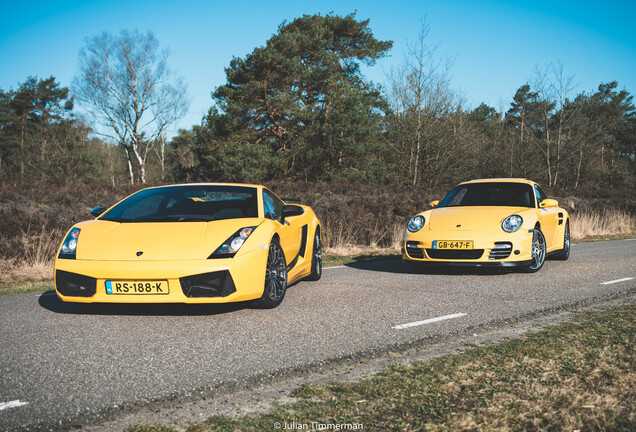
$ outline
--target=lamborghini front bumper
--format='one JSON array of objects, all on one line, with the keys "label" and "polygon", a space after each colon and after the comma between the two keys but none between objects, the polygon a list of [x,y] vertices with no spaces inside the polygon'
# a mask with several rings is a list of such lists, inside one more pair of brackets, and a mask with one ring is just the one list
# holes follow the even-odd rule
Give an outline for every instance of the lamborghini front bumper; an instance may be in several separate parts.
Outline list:
[{"label": "lamborghini front bumper", "polygon": [[[55,286],[58,297],[65,302],[92,303],[220,303],[244,301],[258,298],[263,294],[268,248],[259,248],[243,255],[232,258],[197,260],[159,261],[118,261],[57,259],[55,266]],[[149,293],[135,293],[128,287],[134,284],[153,287],[161,283],[160,291]],[[126,289],[114,288],[125,285]]]}]

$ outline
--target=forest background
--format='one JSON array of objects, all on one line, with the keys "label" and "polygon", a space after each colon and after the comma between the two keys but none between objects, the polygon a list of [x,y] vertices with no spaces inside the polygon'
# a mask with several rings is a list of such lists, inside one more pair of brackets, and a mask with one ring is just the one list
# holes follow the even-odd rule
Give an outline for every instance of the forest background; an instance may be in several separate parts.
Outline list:
[{"label": "forest background", "polygon": [[[243,58],[234,58],[225,69],[227,82],[214,90],[210,110],[202,122],[169,137],[168,128],[187,112],[188,102],[183,81],[168,68],[167,55],[151,32],[123,31],[116,35],[105,33],[87,39],[80,55],[80,68],[70,89],[59,85],[55,77],[28,77],[15,89],[0,89],[0,255],[7,268],[21,263],[49,268],[62,235],[75,222],[88,218],[89,208],[111,204],[144,186],[178,182],[262,182],[281,196],[293,196],[314,207],[325,228],[325,243],[335,254],[339,248],[397,248],[406,221],[458,182],[474,178],[523,177],[538,181],[573,214],[575,235],[598,234],[628,234],[636,231],[636,111],[632,94],[615,82],[601,82],[595,92],[574,92],[574,77],[566,75],[561,63],[538,65],[521,84],[507,107],[467,106],[462,93],[450,87],[451,59],[439,54],[429,40],[425,23],[401,65],[390,70],[382,87],[364,78],[360,65],[370,66],[389,52],[393,41],[376,40],[367,20],[330,14],[304,16],[282,24],[271,38]],[[76,115],[76,105],[86,108],[83,116]]]}]

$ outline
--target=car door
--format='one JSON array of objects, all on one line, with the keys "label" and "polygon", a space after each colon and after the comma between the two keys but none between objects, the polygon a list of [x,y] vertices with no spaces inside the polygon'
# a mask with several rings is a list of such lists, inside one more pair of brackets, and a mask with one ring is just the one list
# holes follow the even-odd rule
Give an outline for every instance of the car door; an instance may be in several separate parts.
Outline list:
[{"label": "car door", "polygon": [[535,184],[534,187],[537,203],[539,215],[539,220],[542,231],[546,239],[547,246],[546,244],[547,251],[553,250],[555,246],[555,236],[557,228],[559,216],[558,215],[558,208],[552,207],[541,207],[540,203],[548,198],[543,190],[539,186]]},{"label": "car door", "polygon": [[263,195],[264,213],[265,217],[276,221],[281,225],[280,232],[280,243],[285,255],[287,265],[295,263],[301,247],[301,218],[297,216],[287,218],[282,224],[281,217],[283,202],[267,189],[263,189]]}]

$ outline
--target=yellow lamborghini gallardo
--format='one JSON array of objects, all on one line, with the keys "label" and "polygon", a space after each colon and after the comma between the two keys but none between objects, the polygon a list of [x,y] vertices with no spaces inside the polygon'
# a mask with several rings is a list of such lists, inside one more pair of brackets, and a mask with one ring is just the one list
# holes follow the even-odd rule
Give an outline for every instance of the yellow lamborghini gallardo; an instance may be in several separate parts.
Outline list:
[{"label": "yellow lamborghini gallardo", "polygon": [[409,221],[405,232],[402,251],[403,259],[415,265],[422,263],[442,265],[518,267],[529,272],[539,271],[548,255],[565,261],[570,256],[570,219],[567,211],[559,207],[557,200],[549,199],[537,183],[524,179],[484,179],[461,183],[450,191],[442,201],[431,202],[432,208],[415,216]]},{"label": "yellow lamborghini gallardo", "polygon": [[216,303],[255,300],[260,307],[274,308],[283,300],[288,284],[301,279],[317,280],[321,278],[322,262],[319,220],[309,206],[286,203],[263,186],[238,184],[184,184],[143,189],[107,209],[103,207],[94,208],[90,213],[97,219],[78,223],[71,228],[60,246],[55,264],[55,285],[57,294],[62,301],[86,303],[100,302],[119,303]]}]

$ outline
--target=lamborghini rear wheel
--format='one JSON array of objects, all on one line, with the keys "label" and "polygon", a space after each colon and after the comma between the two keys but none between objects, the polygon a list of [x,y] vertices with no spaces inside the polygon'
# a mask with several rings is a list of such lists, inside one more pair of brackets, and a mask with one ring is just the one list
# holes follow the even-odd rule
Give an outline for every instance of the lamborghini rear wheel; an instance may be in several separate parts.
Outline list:
[{"label": "lamborghini rear wheel", "polygon": [[284,253],[277,239],[272,239],[269,248],[265,277],[265,282],[264,291],[262,297],[255,302],[257,306],[263,308],[273,308],[279,305],[282,301],[285,295],[287,287],[287,271]]}]

